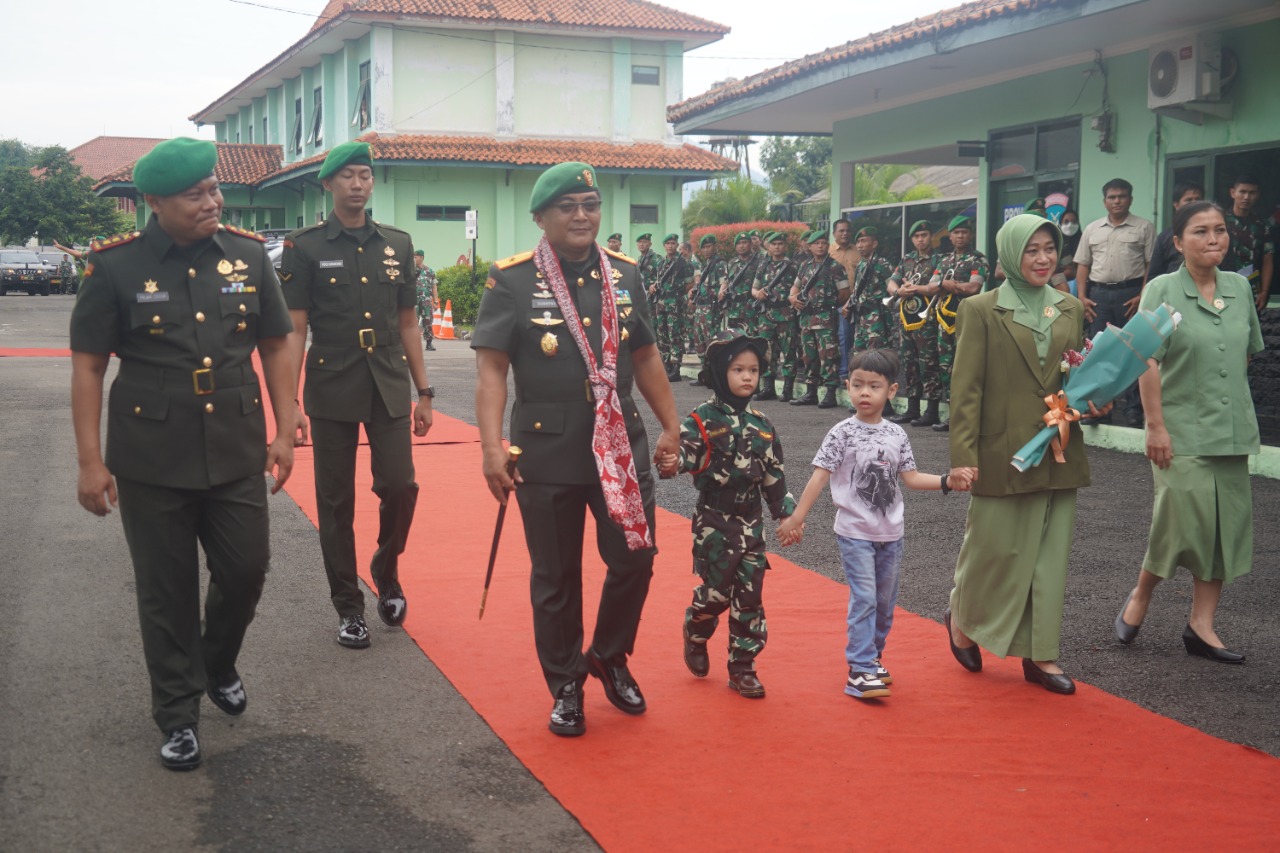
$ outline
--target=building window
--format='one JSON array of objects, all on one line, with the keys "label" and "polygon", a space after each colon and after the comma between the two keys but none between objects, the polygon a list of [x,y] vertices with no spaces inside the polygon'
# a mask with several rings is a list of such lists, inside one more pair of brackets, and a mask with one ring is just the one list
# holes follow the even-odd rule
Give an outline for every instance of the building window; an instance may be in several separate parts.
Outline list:
[{"label": "building window", "polygon": [[659,220],[658,215],[658,205],[632,205],[631,210],[630,219],[633,224],[658,224]]},{"label": "building window", "polygon": [[267,116],[262,119],[262,125],[263,129],[262,134],[262,144],[269,144],[269,121]]},{"label": "building window", "polygon": [[323,144],[323,130],[322,89],[318,87],[313,90],[313,112],[310,132],[307,138],[307,143],[319,146]]},{"label": "building window", "polygon": [[237,144],[241,141],[240,133],[238,130],[236,133],[236,140],[235,140]]},{"label": "building window", "polygon": [[651,85],[656,86],[660,84],[660,69],[658,66],[632,65],[632,83],[638,85]]},{"label": "building window", "polygon": [[296,217],[296,228],[302,228],[304,224],[304,217],[300,215]]},{"label": "building window", "polygon": [[254,127],[251,123],[248,127],[248,143],[253,145],[254,141]]},{"label": "building window", "polygon": [[371,89],[370,62],[362,62],[359,67],[359,79],[355,110],[352,117],[351,126],[363,130],[368,128],[371,123]]},{"label": "building window", "polygon": [[441,221],[460,222],[465,221],[465,214],[471,208],[464,206],[452,206],[418,205],[416,213],[417,221]]},{"label": "building window", "polygon": [[302,153],[302,99],[298,97],[295,101],[293,131],[291,135],[291,143],[290,148],[296,154]]}]

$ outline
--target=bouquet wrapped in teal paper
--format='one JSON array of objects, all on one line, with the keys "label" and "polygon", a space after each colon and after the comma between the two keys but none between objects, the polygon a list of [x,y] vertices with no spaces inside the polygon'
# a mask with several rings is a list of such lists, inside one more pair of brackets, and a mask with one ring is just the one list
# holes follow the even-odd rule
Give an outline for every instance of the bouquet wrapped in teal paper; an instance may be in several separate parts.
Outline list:
[{"label": "bouquet wrapped in teal paper", "polygon": [[1087,409],[1090,401],[1103,406],[1130,386],[1148,367],[1147,361],[1173,332],[1182,318],[1168,305],[1163,303],[1153,311],[1139,310],[1121,329],[1111,324],[1094,338],[1083,354],[1071,352],[1064,353],[1062,368],[1068,375],[1060,392],[1045,399],[1049,410],[1044,417],[1046,426],[1031,440],[1014,454],[1011,464],[1021,473],[1041,463],[1050,446],[1057,462],[1064,462],[1063,449],[1067,442],[1070,422],[1080,419],[1079,409]]}]

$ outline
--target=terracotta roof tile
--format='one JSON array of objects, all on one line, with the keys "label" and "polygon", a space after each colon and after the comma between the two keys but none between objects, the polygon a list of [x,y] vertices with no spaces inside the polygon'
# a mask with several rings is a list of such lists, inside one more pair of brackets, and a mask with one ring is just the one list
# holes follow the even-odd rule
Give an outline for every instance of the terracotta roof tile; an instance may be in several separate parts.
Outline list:
[{"label": "terracotta roof tile", "polygon": [[[215,175],[221,184],[255,185],[279,170],[283,159],[282,147],[277,145],[227,143],[217,143],[218,153]],[[95,186],[95,190],[107,183],[131,183],[135,160],[102,177]]]},{"label": "terracotta roof tile", "polygon": [[[439,162],[489,164],[503,166],[548,166],[565,161],[578,160],[590,163],[598,169],[661,170],[683,173],[735,171],[739,168],[736,162],[693,145],[668,146],[660,143],[620,143],[535,139],[497,139],[493,137],[401,135],[383,137],[373,131],[359,138],[371,143],[374,162],[392,161]],[[276,174],[283,175],[320,165],[326,155],[322,154],[287,165]]]},{"label": "terracotta roof tile", "polygon": [[915,43],[934,39],[992,19],[1027,14],[1076,0],[977,0],[866,36],[717,87],[669,107],[667,113],[669,122],[678,122],[705,112],[744,95],[772,88],[823,68],[867,56],[904,48]]},{"label": "terracotta roof tile", "polygon": [[728,34],[728,27],[644,0],[330,0],[312,27],[312,32],[341,16],[386,16],[507,23],[540,24],[565,27],[585,27],[681,33]]},{"label": "terracotta roof tile", "polygon": [[96,181],[124,166],[131,164],[163,140],[158,138],[123,137],[118,136],[99,136],[70,150],[69,154],[85,175]]}]

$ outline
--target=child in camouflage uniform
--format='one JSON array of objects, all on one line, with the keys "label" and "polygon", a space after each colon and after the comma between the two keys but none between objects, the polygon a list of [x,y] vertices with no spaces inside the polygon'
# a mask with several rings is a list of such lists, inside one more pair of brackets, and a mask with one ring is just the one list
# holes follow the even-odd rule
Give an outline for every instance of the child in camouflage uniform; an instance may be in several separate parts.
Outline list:
[{"label": "child in camouflage uniform", "polygon": [[684,620],[684,660],[694,676],[705,677],[710,669],[706,644],[716,630],[720,614],[729,610],[729,686],[746,698],[763,698],[765,689],[756,676],[754,661],[768,638],[761,593],[767,562],[764,539],[762,496],[775,520],[789,516],[796,505],[784,482],[782,447],[768,418],[748,405],[768,362],[768,345],[762,338],[750,337],[737,328],[718,332],[708,346],[700,380],[716,393],[682,422],[680,454],[668,454],[659,460],[663,473],[690,472],[700,493],[692,523],[694,571],[703,581],[695,590]]}]

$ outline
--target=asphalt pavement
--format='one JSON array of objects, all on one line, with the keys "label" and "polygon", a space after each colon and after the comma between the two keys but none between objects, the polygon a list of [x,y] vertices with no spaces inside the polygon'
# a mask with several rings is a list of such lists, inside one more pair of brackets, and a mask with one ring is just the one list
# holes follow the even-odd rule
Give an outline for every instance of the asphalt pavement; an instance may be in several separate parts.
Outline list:
[{"label": "asphalt pavement", "polygon": [[[594,850],[590,837],[525,769],[406,634],[372,621],[373,648],[357,653],[337,646],[315,529],[285,493],[271,498],[273,569],[239,666],[249,694],[249,712],[233,720],[206,704],[200,731],[206,766],[191,774],[173,774],[160,769],[137,626],[131,568],[117,516],[95,519],[75,503],[75,453],[68,407],[70,365],[66,358],[0,358],[0,546],[0,579],[11,601],[0,628],[0,850],[357,850]],[[1151,475],[1145,458],[1091,448],[1094,486],[1081,491],[1065,611],[1062,664],[1072,676],[1213,735],[1280,755],[1280,584],[1279,481],[1254,478],[1255,571],[1224,590],[1218,632],[1231,647],[1249,654],[1248,665],[1233,668],[1186,656],[1179,637],[1190,605],[1190,580],[1185,574],[1161,587],[1137,642],[1127,649],[1115,641],[1110,624],[1137,575],[1150,520]],[[900,607],[940,621],[963,531],[967,499],[963,494],[909,493]],[[0,298],[0,347],[65,347],[72,296]],[[821,438],[847,412],[766,402],[758,406],[772,419],[784,444],[791,491],[800,494]],[[474,424],[474,359],[465,341],[439,341],[427,358],[438,411]],[[811,513],[804,544],[780,550],[788,559],[834,579],[842,580],[828,499]],[[908,429],[921,471],[944,473],[948,466],[947,436],[927,429]],[[659,505],[688,517],[696,495],[687,477],[658,483]],[[687,382],[674,386],[679,410],[688,412],[707,395]],[[430,535],[431,518],[418,517],[413,535]],[[657,426],[643,404],[652,437]]]}]

